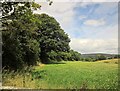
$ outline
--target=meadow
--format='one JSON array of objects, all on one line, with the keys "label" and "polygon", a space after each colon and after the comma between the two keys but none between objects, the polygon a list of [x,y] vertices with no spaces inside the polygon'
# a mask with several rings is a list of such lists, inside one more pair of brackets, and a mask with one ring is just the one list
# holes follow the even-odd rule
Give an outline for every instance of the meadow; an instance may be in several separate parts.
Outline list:
[{"label": "meadow", "polygon": [[41,64],[37,66],[34,66],[33,70],[30,73],[23,75],[23,73],[17,72],[10,73],[6,72],[7,73],[3,72],[3,86],[8,86],[23,87],[27,88],[46,89],[117,89],[118,87],[118,59],[114,59],[110,60],[106,60],[94,62],[90,62],[72,61],[64,61],[58,64]]}]

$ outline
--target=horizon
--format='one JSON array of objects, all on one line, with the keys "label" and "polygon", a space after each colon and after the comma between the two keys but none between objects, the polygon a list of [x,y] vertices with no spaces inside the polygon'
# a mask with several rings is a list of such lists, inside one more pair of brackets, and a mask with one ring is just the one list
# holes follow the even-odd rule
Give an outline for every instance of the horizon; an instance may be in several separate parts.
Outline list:
[{"label": "horizon", "polygon": [[99,53],[95,52],[97,53],[81,53],[81,55],[88,54],[103,54],[114,55],[120,55],[119,53]]},{"label": "horizon", "polygon": [[71,41],[70,44],[71,49],[72,49],[81,53],[81,54],[96,53],[101,53],[114,54],[118,54],[118,3],[116,2],[76,2],[52,2],[54,3],[50,6],[45,2],[39,2],[42,6],[41,10],[34,11],[34,13],[38,13],[40,14],[45,13],[53,17],[59,22],[62,29],[68,34]]}]

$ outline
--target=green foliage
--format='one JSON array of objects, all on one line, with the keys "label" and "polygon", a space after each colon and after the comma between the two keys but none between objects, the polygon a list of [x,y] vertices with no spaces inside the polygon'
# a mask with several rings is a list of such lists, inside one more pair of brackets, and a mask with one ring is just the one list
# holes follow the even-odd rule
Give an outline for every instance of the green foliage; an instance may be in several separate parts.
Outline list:
[{"label": "green foliage", "polygon": [[25,65],[29,66],[30,65],[34,65],[39,61],[41,60],[42,63],[46,63],[57,62],[64,60],[65,61],[72,61],[76,60],[76,61],[80,60],[80,53],[76,52],[77,51],[70,50],[70,48],[69,44],[70,40],[68,36],[60,26],[60,25],[54,18],[49,16],[45,14],[40,14],[42,15],[37,14],[33,14],[32,9],[37,9],[41,6],[33,2],[4,2],[2,5],[3,14],[2,23],[3,29],[2,27],[2,31],[3,37],[2,35],[3,41],[3,45],[2,43],[3,49],[3,67],[15,69],[24,67]]},{"label": "green foliage", "polygon": [[32,2],[32,6],[34,10],[38,10],[36,9],[41,8],[41,5],[38,4],[34,2]]},{"label": "green foliage", "polygon": [[118,54],[113,57],[115,58],[120,58],[120,54]]},{"label": "green foliage", "polygon": [[80,61],[81,57],[81,54],[76,51],[72,50],[70,50],[70,55],[71,53],[70,60],[72,61],[76,60],[74,61]]},{"label": "green foliage", "polygon": [[105,60],[107,58],[103,55],[97,55],[97,59],[100,60]]},{"label": "green foliage", "polygon": [[59,52],[68,52],[70,48],[69,45],[70,39],[69,39],[67,34],[63,31],[65,30],[62,30],[59,24],[54,18],[49,16],[45,14],[37,15],[36,13],[35,17],[39,18],[37,19],[41,21],[41,23],[36,23],[38,24],[38,28],[39,28],[37,32],[38,33],[39,43],[40,41],[41,54],[40,59],[41,59],[43,63],[49,63],[50,60],[54,60],[59,61],[62,59],[63,61],[62,57],[58,57],[58,55],[61,56]]},{"label": "green foliage", "polygon": [[3,39],[3,53],[2,58],[3,56],[3,62],[2,60],[3,68],[5,65],[8,69],[9,66],[13,68],[21,67],[23,63],[22,56],[22,48],[18,45],[20,44],[19,40],[16,40],[15,37],[14,39],[12,35],[9,39],[9,37],[8,33],[6,34],[3,33],[3,37],[2,35]]},{"label": "green foliage", "polygon": [[85,56],[81,57],[81,61],[82,61],[95,62],[95,61],[104,60],[109,59],[107,58],[111,59],[111,57],[108,57],[102,54],[96,54],[98,55],[84,57]]},{"label": "green foliage", "polygon": [[[30,3],[29,0],[28,0],[28,2],[2,2],[2,7],[1,7],[1,10],[2,10],[2,16],[3,18],[11,18],[12,15],[14,15],[16,12],[19,13],[19,16],[20,14],[24,14],[24,12],[26,12],[26,10],[30,9],[29,10],[36,10],[36,9],[39,9],[42,6],[36,3],[35,2],[30,0]],[[13,18],[15,18],[14,16]],[[19,8],[19,9],[18,9]],[[19,10],[19,11],[18,10]]]},{"label": "green foliage", "polygon": [[[37,35],[35,31],[37,28],[37,26],[35,24],[35,18],[32,13],[32,12],[29,7],[30,7],[30,3],[26,3],[28,2],[24,3],[23,2],[24,6],[19,6],[18,3],[12,3],[6,4],[5,2],[5,5],[9,6],[9,7],[14,5],[14,9],[15,9],[13,13],[8,17],[8,16],[3,18],[3,22],[2,24],[4,28],[3,28],[2,32],[3,36],[2,35],[3,43],[3,63],[3,67],[15,69],[24,67],[24,65],[33,65],[37,63],[35,62],[39,60],[40,47],[39,49],[39,43],[36,39]],[[4,4],[3,5],[4,7]],[[7,19],[9,20],[6,20]]]},{"label": "green foliage", "polygon": [[31,8],[36,10],[36,9],[41,7],[37,4],[33,2],[4,2],[2,7],[3,13],[2,23],[3,27],[4,27],[2,31],[3,35],[2,38],[3,36],[3,67],[10,68],[8,67],[16,69],[17,68],[21,68],[25,65],[34,65],[40,59],[41,59],[43,63],[48,63],[51,61],[55,61],[68,60],[70,54],[68,53],[70,48],[69,45],[70,39],[69,39],[67,34],[61,28],[59,24],[54,18],[49,16],[45,14],[39,15],[33,15]]},{"label": "green foliage", "polygon": [[93,62],[97,61],[98,59],[90,57],[88,58],[81,58],[81,61]]}]

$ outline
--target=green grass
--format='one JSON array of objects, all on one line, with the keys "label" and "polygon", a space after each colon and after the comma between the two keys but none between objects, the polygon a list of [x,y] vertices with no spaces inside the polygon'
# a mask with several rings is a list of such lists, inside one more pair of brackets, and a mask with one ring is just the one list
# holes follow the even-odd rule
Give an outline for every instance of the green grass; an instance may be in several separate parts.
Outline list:
[{"label": "green grass", "polygon": [[[28,85],[30,89],[31,88],[46,89],[78,89],[82,88],[93,89],[117,89],[118,87],[118,64],[116,64],[116,61],[117,60],[108,60],[109,62],[107,63],[103,61],[93,62],[82,62],[78,61],[70,62],[62,62],[62,64],[52,64],[37,66],[33,67],[36,69],[32,72],[32,79],[34,79],[35,83],[32,83],[35,85]],[[30,82],[26,82],[26,84],[31,84],[30,83]],[[8,84],[4,82],[4,85]],[[10,86],[10,83],[9,84]]]},{"label": "green grass", "polygon": [[108,64],[107,64],[103,62],[81,62],[77,61],[79,62],[65,62],[65,64],[56,64],[44,65],[44,67],[35,66],[36,72],[39,72],[41,77],[38,82],[39,86],[39,88],[47,88],[52,89],[57,88],[55,89],[70,88],[76,88],[81,89],[79,88],[85,87],[91,89],[113,89],[117,88],[118,82],[118,65],[114,63]]}]

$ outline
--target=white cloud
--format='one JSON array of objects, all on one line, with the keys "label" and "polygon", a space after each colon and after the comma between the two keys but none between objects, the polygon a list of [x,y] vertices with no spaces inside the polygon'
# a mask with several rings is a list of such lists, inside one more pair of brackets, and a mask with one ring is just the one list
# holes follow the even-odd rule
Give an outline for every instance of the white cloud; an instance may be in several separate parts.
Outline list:
[{"label": "white cloud", "polygon": [[92,2],[105,2],[107,0],[92,0]]},{"label": "white cloud", "polygon": [[[87,20],[83,23],[88,26],[81,26],[77,27],[73,25],[71,29],[71,24],[77,20],[74,20],[76,14],[74,10],[74,7],[76,7],[76,4],[82,7],[82,8],[87,6],[89,4],[94,4],[92,3],[71,3],[65,2],[67,3],[58,2],[60,3],[54,2],[53,5],[49,6],[48,3],[43,2],[39,4],[41,4],[42,8],[41,10],[35,11],[33,12],[40,13],[45,13],[49,15],[54,17],[60,24],[64,30],[69,32],[68,34],[72,36],[72,34],[74,35],[71,39],[70,45],[72,49],[73,49],[82,53],[100,52],[111,53],[117,53],[117,36],[116,36],[118,32],[117,31],[117,27],[109,25],[105,26],[101,26],[104,25],[108,22],[104,20],[105,18],[106,17],[102,17],[102,19],[96,19],[98,20],[90,19]],[[112,4],[109,4],[109,6],[105,2],[104,6],[103,4],[94,11],[96,15],[102,12],[108,12],[112,10],[110,9],[115,7],[115,6],[113,7]],[[87,19],[87,16],[85,16],[81,14],[79,17],[79,19]],[[84,36],[81,38],[88,38],[86,39],[76,38],[74,37],[79,37]],[[102,13],[102,15],[107,15],[105,14]],[[83,35],[81,34],[82,32],[83,34]],[[93,26],[95,27],[90,27]],[[100,26],[99,28],[97,27]],[[77,29],[78,27],[78,31]],[[111,17],[112,19],[112,16]]]},{"label": "white cloud", "polygon": [[80,16],[79,17],[80,20],[87,18],[85,15],[82,15]]},{"label": "white cloud", "polygon": [[41,10],[35,11],[33,12],[36,13],[40,13],[38,14],[45,13],[56,18],[57,21],[61,24],[62,28],[64,28],[71,24],[71,23],[74,19],[74,14],[75,14],[74,10],[73,10],[77,3],[74,3],[70,2],[72,3],[64,2],[65,3],[59,2],[55,2],[50,6],[49,7],[48,3],[42,2],[38,2],[40,3],[42,7]]},{"label": "white cloud", "polygon": [[119,0],[92,0],[92,2],[119,2]]},{"label": "white cloud", "polygon": [[[57,2],[118,2],[120,0],[52,0],[50,1]],[[34,0],[37,2],[46,2],[46,0]]]},{"label": "white cloud", "polygon": [[98,26],[105,25],[105,20],[101,19],[97,20],[91,19],[90,20],[86,20],[84,23],[85,25],[94,26]]},{"label": "white cloud", "polygon": [[84,8],[88,5],[92,4],[92,2],[80,2],[79,6],[83,8]]},{"label": "white cloud", "polygon": [[103,28],[102,28],[99,30],[98,31],[96,28],[97,32],[98,33],[94,34],[94,38],[95,38],[99,39],[97,38],[108,39],[113,38],[117,40],[118,40],[118,24],[117,24],[113,26],[107,26]]},{"label": "white cloud", "polygon": [[71,48],[75,50],[80,52],[81,53],[101,53],[99,52],[104,53],[117,53],[118,51],[118,41],[115,39],[106,39],[108,40],[100,39],[85,39],[73,38],[70,43]]},{"label": "white cloud", "polygon": [[51,0],[54,2],[82,2],[86,0],[84,0]]}]

